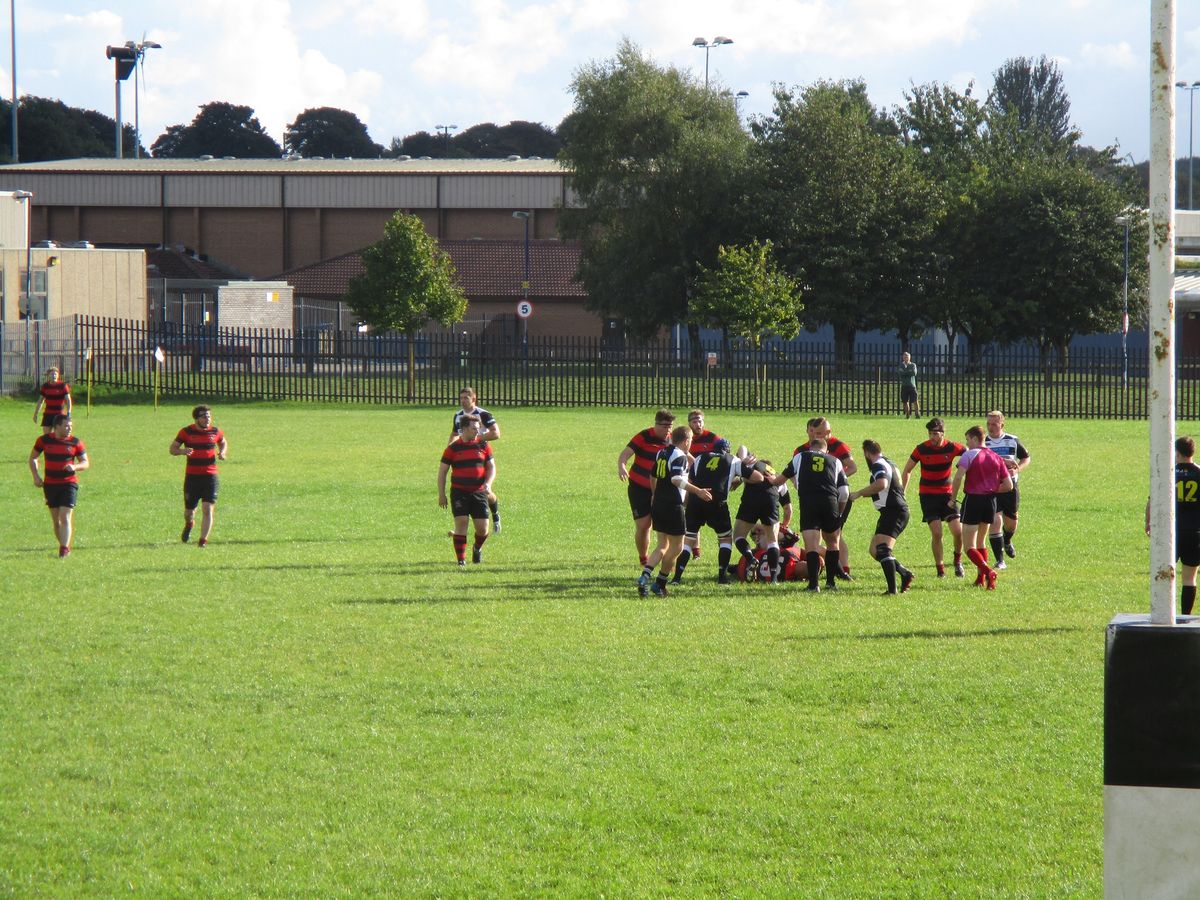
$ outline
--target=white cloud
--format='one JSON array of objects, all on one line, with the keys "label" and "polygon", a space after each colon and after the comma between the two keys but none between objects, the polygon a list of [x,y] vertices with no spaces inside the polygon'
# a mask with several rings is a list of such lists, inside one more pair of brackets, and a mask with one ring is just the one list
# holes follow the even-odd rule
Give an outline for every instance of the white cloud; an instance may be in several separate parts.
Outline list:
[{"label": "white cloud", "polygon": [[1122,41],[1115,44],[1101,44],[1085,43],[1081,50],[1081,57],[1085,64],[1096,67],[1133,71],[1141,70],[1143,66],[1141,61],[1128,42]]},{"label": "white cloud", "polygon": [[430,20],[428,7],[424,0],[351,0],[347,7],[351,12],[353,20],[358,27],[367,33],[384,32],[397,35],[412,40],[424,37],[429,32]]}]

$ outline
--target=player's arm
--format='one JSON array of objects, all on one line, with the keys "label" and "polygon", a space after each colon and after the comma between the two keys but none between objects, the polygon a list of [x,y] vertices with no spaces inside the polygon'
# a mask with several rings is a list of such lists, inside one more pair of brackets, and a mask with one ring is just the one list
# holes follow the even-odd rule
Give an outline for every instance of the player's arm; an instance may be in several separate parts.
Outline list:
[{"label": "player's arm", "polygon": [[217,458],[220,460],[224,460],[227,458],[228,446],[227,440],[223,436],[218,443],[218,451]]},{"label": "player's arm", "polygon": [[1011,473],[1006,473],[1004,478],[997,487],[996,493],[1004,493],[1011,492],[1014,486]]},{"label": "player's arm", "polygon": [[677,474],[671,476],[670,480],[673,485],[699,497],[701,500],[708,501],[712,499],[711,491],[705,488],[700,488],[693,484],[688,480],[686,470]]},{"label": "player's arm", "polygon": [[177,439],[171,443],[169,450],[170,455],[179,456],[177,455],[191,456],[193,452],[192,448],[185,445],[183,441]]},{"label": "player's arm", "polygon": [[952,500],[957,501],[959,497],[959,490],[965,471],[961,464],[957,468],[952,483],[952,490],[951,492]]},{"label": "player's arm", "polygon": [[843,460],[841,460],[842,468],[847,478],[853,476],[857,471],[857,465],[852,456],[848,456]]},{"label": "player's arm", "polygon": [[488,495],[492,497],[492,484],[496,475],[495,459],[488,459],[485,468],[485,475],[484,488]]},{"label": "player's arm", "polygon": [[902,472],[902,492],[906,493],[911,473],[917,464],[917,461],[910,457],[905,466]]},{"label": "player's arm", "polygon": [[486,430],[480,433],[480,439],[488,442],[500,439],[500,432],[498,423],[493,416]]},{"label": "player's arm", "polygon": [[69,416],[71,414],[73,407],[73,402],[69,387],[67,385],[63,399],[64,404],[63,407],[63,413]]},{"label": "player's arm", "polygon": [[1023,444],[1018,441],[1015,454],[1016,464],[1014,471],[1019,472],[1029,465],[1031,460],[1031,456]]},{"label": "player's arm", "polygon": [[1145,509],[1145,532],[1148,537],[1151,531],[1150,521],[1151,507],[1150,499],[1148,496]]},{"label": "player's arm", "polygon": [[44,485],[40,474],[38,464],[39,457],[42,452],[35,447],[28,458],[28,465],[33,477],[33,483],[36,488],[40,488]]},{"label": "player's arm", "polygon": [[849,499],[853,500],[860,497],[865,497],[874,496],[884,492],[888,489],[890,480],[886,474],[881,474],[876,477],[866,486],[849,494]]},{"label": "player's arm", "polygon": [[793,512],[793,505],[791,501],[790,492],[785,490],[780,497],[780,503],[782,512],[779,525],[781,529],[787,528],[792,520]]},{"label": "player's arm", "polygon": [[45,397],[40,395],[35,405],[35,409],[33,415],[33,421],[38,422],[41,410],[45,402]]},{"label": "player's arm", "polygon": [[69,474],[84,471],[90,468],[90,460],[86,453],[82,453],[71,463],[67,467]]},{"label": "player's arm", "polygon": [[449,464],[442,462],[439,467],[438,478],[438,497],[439,507],[445,509],[448,504],[445,488],[447,474],[450,468]]},{"label": "player's arm", "polygon": [[617,462],[618,474],[619,480],[623,482],[628,481],[628,474],[626,469],[626,465],[630,458],[634,455],[634,451],[632,447],[626,446],[619,455]]}]

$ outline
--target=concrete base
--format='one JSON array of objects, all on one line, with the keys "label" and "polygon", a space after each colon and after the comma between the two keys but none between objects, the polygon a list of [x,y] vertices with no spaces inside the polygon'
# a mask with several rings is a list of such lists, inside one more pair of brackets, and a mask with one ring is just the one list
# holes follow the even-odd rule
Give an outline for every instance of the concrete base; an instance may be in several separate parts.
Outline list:
[{"label": "concrete base", "polygon": [[1105,833],[1104,838],[1104,895],[1107,900],[1192,900],[1200,896],[1200,866],[1196,858],[1196,829],[1200,819],[1200,790],[1117,786],[1106,786],[1104,790]]}]

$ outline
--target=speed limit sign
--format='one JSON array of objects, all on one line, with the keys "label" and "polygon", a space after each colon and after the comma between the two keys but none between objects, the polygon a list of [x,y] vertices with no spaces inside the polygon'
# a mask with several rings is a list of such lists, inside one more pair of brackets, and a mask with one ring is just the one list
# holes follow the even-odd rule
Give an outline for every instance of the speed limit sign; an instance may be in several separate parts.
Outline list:
[{"label": "speed limit sign", "polygon": [[527,300],[523,300],[518,303],[516,308],[517,314],[521,319],[528,319],[533,314],[533,304]]}]

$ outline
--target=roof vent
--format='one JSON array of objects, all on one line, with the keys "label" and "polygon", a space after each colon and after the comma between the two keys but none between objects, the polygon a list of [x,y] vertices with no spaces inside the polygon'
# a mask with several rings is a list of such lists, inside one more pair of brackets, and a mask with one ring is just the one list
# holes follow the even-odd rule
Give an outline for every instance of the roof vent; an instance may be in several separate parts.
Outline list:
[{"label": "roof vent", "polygon": [[413,158],[407,154],[403,154],[396,157],[397,161],[407,161]]},{"label": "roof vent", "polygon": [[421,156],[417,158],[420,160],[430,160],[433,158],[430,156]]},{"label": "roof vent", "polygon": [[236,160],[237,158],[236,156],[228,155],[222,157],[223,160]]},{"label": "roof vent", "polygon": [[213,155],[209,154],[203,154],[198,157],[198,160],[203,161],[210,161],[214,159]]},{"label": "roof vent", "polygon": [[518,161],[522,159],[521,155],[513,154],[507,157],[505,161]]}]

